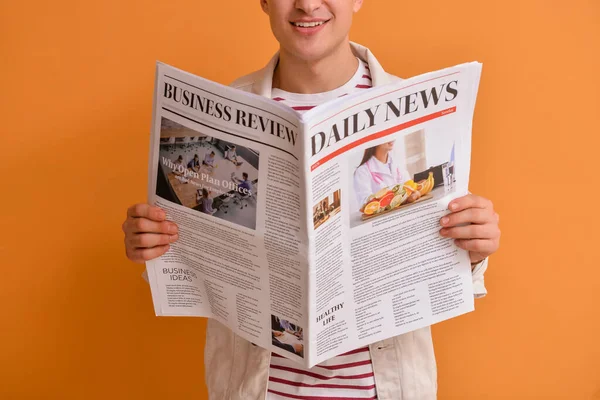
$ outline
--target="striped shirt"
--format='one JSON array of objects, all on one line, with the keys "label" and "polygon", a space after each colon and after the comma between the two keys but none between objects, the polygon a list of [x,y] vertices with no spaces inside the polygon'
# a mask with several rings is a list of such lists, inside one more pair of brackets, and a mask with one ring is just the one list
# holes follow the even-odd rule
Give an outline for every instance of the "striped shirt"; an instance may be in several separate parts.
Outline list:
[{"label": "striped shirt", "polygon": [[[377,399],[372,363],[369,348],[365,347],[338,356],[309,369],[304,368],[295,362],[273,353],[270,366],[267,400],[286,400],[293,399],[314,400]],[[287,92],[274,88],[272,92],[273,99],[289,106],[299,113],[303,113],[323,103],[362,89],[373,87],[368,65],[359,59],[359,65],[356,73],[346,84],[334,90],[328,92],[315,94],[299,94]]]},{"label": "striped shirt", "polygon": [[359,65],[355,74],[347,83],[340,87],[331,91],[314,94],[300,94],[287,92],[276,88],[272,88],[272,99],[289,106],[301,114],[323,103],[362,89],[367,89],[372,87],[372,80],[370,74],[368,65],[359,58]]},{"label": "striped shirt", "polygon": [[368,346],[335,357],[309,369],[304,368],[295,362],[272,353],[269,376],[267,400],[286,400],[293,399],[316,400],[327,399],[331,400],[362,399],[377,399],[374,376],[370,354]]}]

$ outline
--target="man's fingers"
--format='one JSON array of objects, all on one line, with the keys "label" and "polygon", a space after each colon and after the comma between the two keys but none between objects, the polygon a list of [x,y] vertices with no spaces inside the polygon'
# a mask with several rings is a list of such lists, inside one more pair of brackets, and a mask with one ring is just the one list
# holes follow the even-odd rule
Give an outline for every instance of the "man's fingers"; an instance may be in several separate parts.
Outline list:
[{"label": "man's fingers", "polygon": [[126,222],[126,227],[125,229],[127,233],[145,233],[168,234],[173,235],[178,233],[177,225],[169,221],[157,222],[144,218],[129,218]]},{"label": "man's fingers", "polygon": [[155,247],[144,249],[127,250],[127,255],[129,259],[135,262],[140,263],[154,259],[161,256],[169,250],[170,246],[168,245],[164,245]]},{"label": "man's fingers", "polygon": [[499,246],[500,237],[501,233],[498,225],[500,217],[494,210],[493,203],[489,200],[480,196],[470,194],[451,201],[447,208],[452,212],[444,217],[439,221],[443,228],[439,231],[441,236],[454,239],[457,246],[469,252],[472,261],[484,258],[495,252]]},{"label": "man's fingers", "polygon": [[441,229],[440,234],[445,237],[457,239],[495,239],[500,237],[500,231],[497,226],[493,224],[477,225],[473,224],[473,225],[449,228],[445,228]]},{"label": "man's fingers", "polygon": [[127,211],[127,218],[122,227],[125,234],[125,244],[127,257],[132,261],[140,263],[159,257],[169,250],[169,245],[178,239],[178,229],[175,223],[166,220],[166,214],[161,208],[141,203],[129,207]]},{"label": "man's fingers", "polygon": [[165,212],[161,208],[149,205],[149,204],[140,203],[132,206],[128,208],[127,213],[127,217],[138,218],[144,218],[159,222],[165,220],[166,216]]},{"label": "man's fingers", "polygon": [[442,226],[447,227],[451,227],[463,224],[482,224],[491,222],[495,220],[496,216],[487,209],[475,208],[470,208],[468,209],[453,213],[451,213],[443,217],[440,222]]},{"label": "man's fingers", "polygon": [[479,208],[484,209],[486,208],[493,209],[493,205],[491,201],[482,197],[471,194],[458,198],[450,202],[447,208],[453,212],[456,212],[470,208]]},{"label": "man's fingers", "polygon": [[129,241],[130,246],[136,249],[139,248],[150,248],[170,244],[178,240],[178,235],[160,234],[146,233],[141,234],[136,234],[132,235]]}]

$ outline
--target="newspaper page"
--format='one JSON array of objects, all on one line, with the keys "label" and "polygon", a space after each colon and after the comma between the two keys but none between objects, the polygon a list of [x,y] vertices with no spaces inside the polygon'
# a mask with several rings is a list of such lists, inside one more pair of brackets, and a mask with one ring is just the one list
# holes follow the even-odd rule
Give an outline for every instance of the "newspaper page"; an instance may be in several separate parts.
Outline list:
[{"label": "newspaper page", "polygon": [[467,64],[376,88],[320,106],[301,116],[275,101],[223,86],[158,63],[149,167],[149,202],[166,210],[168,219],[178,223],[181,238],[161,257],[146,264],[157,316],[202,316],[218,320],[248,341],[309,367],[345,352],[471,311],[474,303],[468,255],[439,234],[439,222],[450,200],[467,193],[470,157],[471,124],[481,67],[478,63]]},{"label": "newspaper page", "polygon": [[149,168],[149,202],[165,209],[168,218],[179,226],[179,239],[164,256],[146,263],[156,314],[162,316],[202,316],[216,319],[249,341],[302,362],[304,358],[304,330],[307,326],[307,252],[304,195],[303,146],[300,139],[301,127],[299,116],[292,110],[268,99],[220,85],[159,63],[157,69]]},{"label": "newspaper page", "polygon": [[450,200],[468,193],[472,119],[482,64],[470,63],[371,90],[350,100],[338,101],[303,115],[307,125],[304,143],[310,155],[304,167],[310,173],[306,175],[307,201],[313,212],[308,216],[309,274],[310,364],[317,364],[339,354],[417,329],[472,311],[474,306],[470,261],[467,252],[456,247],[452,240],[439,236],[439,221],[446,214]]}]

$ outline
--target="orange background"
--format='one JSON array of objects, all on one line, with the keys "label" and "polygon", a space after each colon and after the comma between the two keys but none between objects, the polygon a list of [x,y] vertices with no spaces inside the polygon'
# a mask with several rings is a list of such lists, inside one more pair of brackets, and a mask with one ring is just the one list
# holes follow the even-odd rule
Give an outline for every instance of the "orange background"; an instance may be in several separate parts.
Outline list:
[{"label": "orange background", "polygon": [[[276,49],[266,17],[260,12],[258,0],[197,1],[82,1],[67,0],[56,2],[3,2],[0,6],[1,227],[0,232],[0,399],[204,399],[203,368],[204,320],[154,317],[148,285],[139,277],[143,268],[125,260],[120,229],[128,205],[145,200],[148,145],[155,59],[223,83],[264,65]],[[600,107],[600,3],[596,0],[544,1],[500,1],[460,0],[449,2],[367,1],[355,21],[351,39],[368,45],[390,72],[406,77],[473,59],[485,63],[474,125],[472,191],[493,199],[502,219],[503,237],[501,251],[492,257],[486,279],[489,296],[476,302],[477,312],[435,326],[434,333],[439,366],[439,399],[600,399],[600,270],[598,260],[598,143]]]}]

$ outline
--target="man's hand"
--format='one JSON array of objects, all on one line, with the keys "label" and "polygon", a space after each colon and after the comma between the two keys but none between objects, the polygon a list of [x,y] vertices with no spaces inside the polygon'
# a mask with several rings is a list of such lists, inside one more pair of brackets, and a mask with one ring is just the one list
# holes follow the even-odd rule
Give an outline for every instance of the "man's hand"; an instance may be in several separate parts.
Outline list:
[{"label": "man's hand", "polygon": [[471,263],[478,263],[498,250],[500,237],[499,220],[499,215],[494,211],[492,201],[475,195],[470,194],[456,199],[449,203],[448,209],[452,212],[442,218],[440,222],[443,228],[440,230],[440,234],[444,237],[455,239],[456,246],[469,251]]},{"label": "man's hand", "polygon": [[162,209],[145,204],[137,204],[130,207],[127,211],[127,218],[122,226],[125,237],[124,241],[127,256],[132,262],[141,263],[156,258],[167,252],[169,248],[169,244],[175,242],[178,238],[178,228],[173,222],[167,221],[165,213]]}]

